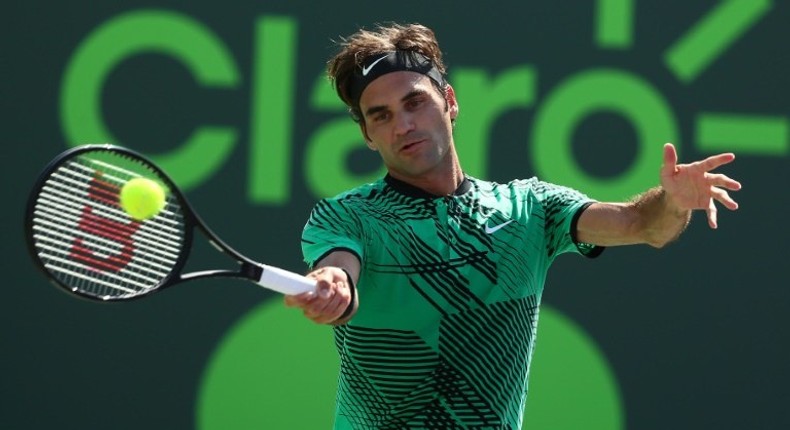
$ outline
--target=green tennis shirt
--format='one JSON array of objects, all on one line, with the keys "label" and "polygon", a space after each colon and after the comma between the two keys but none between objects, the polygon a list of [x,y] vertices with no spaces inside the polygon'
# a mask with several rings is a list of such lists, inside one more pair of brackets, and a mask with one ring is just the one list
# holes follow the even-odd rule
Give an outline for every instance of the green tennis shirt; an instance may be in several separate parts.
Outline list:
[{"label": "green tennis shirt", "polygon": [[594,257],[603,249],[574,241],[576,219],[592,200],[574,190],[533,179],[498,184],[467,177],[452,196],[435,196],[388,176],[380,180],[318,202],[303,231],[302,244],[305,261],[312,267],[333,250],[345,250],[357,255],[361,263],[361,274],[357,284],[359,310],[350,322],[334,329],[340,360],[335,429],[474,428],[520,429],[525,402],[530,361],[534,347],[539,308],[547,270],[559,253],[575,252]]}]

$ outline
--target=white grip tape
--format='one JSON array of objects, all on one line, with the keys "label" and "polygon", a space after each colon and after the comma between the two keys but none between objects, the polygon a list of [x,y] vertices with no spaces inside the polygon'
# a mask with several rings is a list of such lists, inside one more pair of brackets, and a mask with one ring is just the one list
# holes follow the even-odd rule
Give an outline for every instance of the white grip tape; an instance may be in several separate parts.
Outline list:
[{"label": "white grip tape", "polygon": [[301,275],[282,269],[272,266],[262,265],[263,271],[258,283],[267,288],[283,294],[292,295],[315,290],[316,283],[315,280],[307,278]]}]

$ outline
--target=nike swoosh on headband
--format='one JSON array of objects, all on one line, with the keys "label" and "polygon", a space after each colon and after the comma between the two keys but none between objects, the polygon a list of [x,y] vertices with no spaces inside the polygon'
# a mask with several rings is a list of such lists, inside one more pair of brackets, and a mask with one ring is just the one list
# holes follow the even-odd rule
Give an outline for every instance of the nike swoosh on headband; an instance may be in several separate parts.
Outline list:
[{"label": "nike swoosh on headband", "polygon": [[362,74],[363,76],[367,76],[368,74],[376,64],[388,57],[390,55],[389,53],[377,59],[367,66],[362,68]]}]

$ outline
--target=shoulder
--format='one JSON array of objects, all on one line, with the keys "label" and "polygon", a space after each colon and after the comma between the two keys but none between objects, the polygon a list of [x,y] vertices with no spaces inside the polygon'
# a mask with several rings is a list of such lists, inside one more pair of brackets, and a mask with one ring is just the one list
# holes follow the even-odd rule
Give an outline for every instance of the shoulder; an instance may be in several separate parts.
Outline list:
[{"label": "shoulder", "polygon": [[332,205],[336,204],[349,205],[363,205],[381,195],[386,185],[384,181],[380,179],[374,182],[364,184],[342,192],[334,196],[322,199],[320,203],[323,203]]},{"label": "shoulder", "polygon": [[513,179],[506,183],[500,183],[470,178],[479,199],[485,199],[489,196],[498,201],[508,200],[515,204],[532,203],[551,206],[571,204],[575,202],[581,202],[594,201],[579,191],[568,187],[540,180],[537,176],[525,179]]},{"label": "shoulder", "polygon": [[575,189],[566,186],[544,181],[536,177],[526,179],[515,180],[510,183],[513,187],[521,192],[530,194],[541,200],[580,200],[589,200],[589,198],[581,192]]},{"label": "shoulder", "polygon": [[313,207],[305,228],[305,232],[322,231],[334,232],[341,231],[348,233],[361,231],[366,221],[373,212],[371,201],[375,200],[377,195],[381,194],[384,187],[383,181],[379,180],[344,191],[333,196],[320,199]]}]

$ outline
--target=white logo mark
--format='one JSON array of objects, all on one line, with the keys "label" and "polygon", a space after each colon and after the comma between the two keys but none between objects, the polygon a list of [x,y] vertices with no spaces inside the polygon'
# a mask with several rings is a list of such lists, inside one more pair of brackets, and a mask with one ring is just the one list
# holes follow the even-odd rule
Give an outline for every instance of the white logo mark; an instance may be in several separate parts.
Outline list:
[{"label": "white logo mark", "polygon": [[490,235],[503,228],[510,223],[514,221],[515,220],[510,220],[505,222],[501,224],[491,227],[490,228],[486,222],[485,231],[485,232]]},{"label": "white logo mark", "polygon": [[363,76],[367,76],[370,71],[376,64],[389,56],[391,54],[387,54],[379,58],[367,66],[362,68],[362,74]]}]

